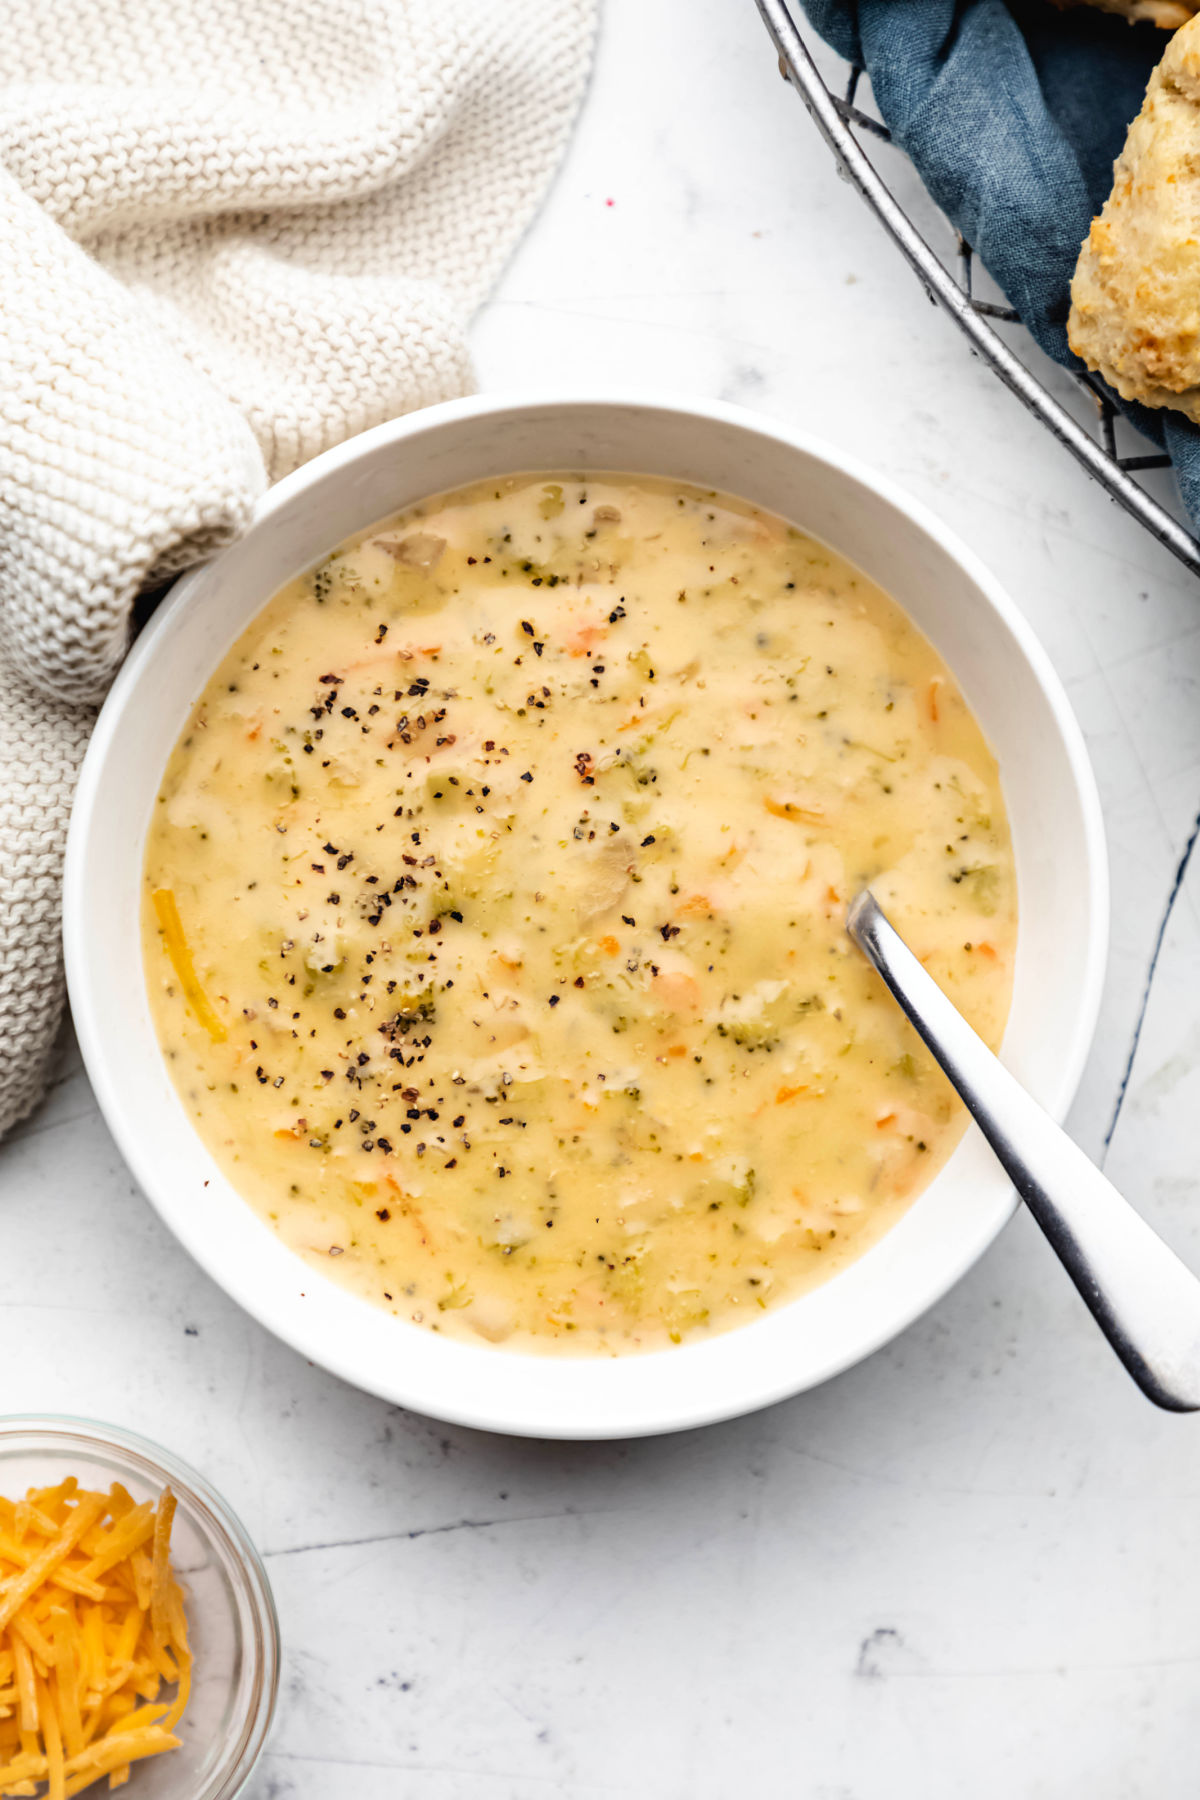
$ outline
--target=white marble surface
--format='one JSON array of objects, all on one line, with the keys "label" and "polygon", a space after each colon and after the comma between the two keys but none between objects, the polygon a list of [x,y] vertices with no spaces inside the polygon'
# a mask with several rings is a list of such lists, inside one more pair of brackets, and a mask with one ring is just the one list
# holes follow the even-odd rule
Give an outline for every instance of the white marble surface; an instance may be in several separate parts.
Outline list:
[{"label": "white marble surface", "polygon": [[[277,1727],[252,1800],[506,1800],[603,1795],[709,1800],[749,1794],[818,1800],[1190,1799],[1196,1789],[1193,1717],[1200,1664],[1200,1421],[1158,1416],[1127,1385],[1028,1221],[1020,1218],[960,1289],[888,1350],[820,1391],[741,1422],[660,1442],[558,1447],[493,1439],[411,1417],[345,1388],[269,1338],[196,1270],[133,1188],[68,1045],[50,1103],[0,1151],[0,1392],[4,1408],[68,1410],[125,1421],[195,1460],[238,1506],[269,1560],[288,1651]],[[1105,1138],[1165,899],[1200,800],[1200,591],[1047,440],[930,306],[855,195],[840,183],[798,102],[781,83],[751,0],[609,0],[594,87],[562,180],[475,332],[485,388],[639,386],[731,397],[854,448],[926,500],[980,552],[1027,611],[1070,690],[1094,754],[1110,835],[1116,923],[1104,1018],[1073,1120],[1090,1149]],[[1133,1197],[1200,1267],[1200,1179],[1193,1150],[1200,1088],[1200,890],[1191,878],[1174,907],[1109,1165]]]}]

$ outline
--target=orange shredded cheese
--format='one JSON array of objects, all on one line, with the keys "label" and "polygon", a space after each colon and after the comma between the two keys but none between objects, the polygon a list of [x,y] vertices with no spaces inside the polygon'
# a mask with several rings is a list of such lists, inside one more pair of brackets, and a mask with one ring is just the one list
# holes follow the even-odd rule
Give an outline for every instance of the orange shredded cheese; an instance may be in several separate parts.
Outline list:
[{"label": "orange shredded cheese", "polygon": [[186,1002],[199,1022],[215,1042],[224,1042],[227,1037],[227,1029],[214,1008],[196,973],[190,948],[180,916],[174,891],[168,889],[156,889],[151,897],[162,935],[164,947],[178,978]]},{"label": "orange shredded cheese", "polygon": [[[0,1498],[0,1796],[68,1800],[107,1776],[113,1789],[127,1781],[133,1763],[179,1746],[174,1730],[188,1701],[192,1671],[182,1590],[170,1567],[170,1541],[176,1502],[171,1490],[139,1505],[119,1483],[105,1493],[82,1490],[71,1477],[53,1488],[30,1490],[20,1502]],[[174,1697],[159,1698],[163,1686],[174,1686]]]},{"label": "orange shredded cheese", "polygon": [[778,800],[768,797],[763,800],[767,812],[773,816],[793,822],[801,822],[813,825],[821,825],[827,822],[826,810],[820,805],[815,803],[807,805],[789,800]]}]

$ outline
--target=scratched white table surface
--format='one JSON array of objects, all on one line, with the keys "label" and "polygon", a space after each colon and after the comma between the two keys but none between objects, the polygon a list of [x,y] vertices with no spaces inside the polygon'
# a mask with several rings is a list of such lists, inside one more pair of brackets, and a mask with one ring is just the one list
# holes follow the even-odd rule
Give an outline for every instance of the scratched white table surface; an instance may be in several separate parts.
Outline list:
[{"label": "scratched white table surface", "polygon": [[[268,1561],[287,1647],[277,1721],[251,1800],[532,1800],[539,1796],[712,1800],[751,1794],[817,1800],[1122,1800],[1196,1795],[1195,1697],[1200,1668],[1200,1420],[1158,1415],[1127,1384],[1028,1219],[1019,1217],[961,1287],[889,1348],[821,1390],[742,1421],[659,1441],[562,1447],[448,1429],[356,1393],[275,1342],[197,1271],[136,1190],[103,1125],[68,1036],[49,1102],[0,1150],[0,1391],[5,1409],[69,1411],[124,1422],[193,1459],[239,1508]],[[485,389],[643,387],[734,399],[855,450],[925,500],[989,562],[1043,637],[1087,733],[1103,795],[1114,885],[1114,935],[1103,1019],[1072,1122],[1093,1152],[1106,1140],[1148,982],[1148,1004],[1107,1166],[1137,1204],[1200,1267],[1200,922],[1196,879],[1184,877],[1153,969],[1155,943],[1200,801],[1200,587],[1105,498],[964,348],[833,166],[776,65],[751,0],[608,0],[592,90],[561,179],[474,331],[479,381]]]}]

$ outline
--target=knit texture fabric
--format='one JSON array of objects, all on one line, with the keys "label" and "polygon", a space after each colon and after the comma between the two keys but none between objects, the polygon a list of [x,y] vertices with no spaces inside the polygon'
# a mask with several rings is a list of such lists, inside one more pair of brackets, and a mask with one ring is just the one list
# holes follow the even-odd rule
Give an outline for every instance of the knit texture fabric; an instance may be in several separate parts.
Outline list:
[{"label": "knit texture fabric", "polygon": [[1,1134],[37,1102],[61,1011],[60,870],[71,793],[93,716],[128,644],[132,604],[140,590],[202,558],[244,529],[266,484],[329,446],[382,420],[470,389],[465,327],[536,208],[560,156],[587,79],[596,0],[136,0],[9,0],[0,37],[0,1107]]}]

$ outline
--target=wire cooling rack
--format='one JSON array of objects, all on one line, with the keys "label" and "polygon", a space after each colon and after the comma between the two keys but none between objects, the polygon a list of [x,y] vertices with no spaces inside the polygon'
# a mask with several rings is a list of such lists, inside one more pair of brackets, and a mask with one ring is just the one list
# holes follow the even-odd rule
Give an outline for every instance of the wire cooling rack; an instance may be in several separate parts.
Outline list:
[{"label": "wire cooling rack", "polygon": [[[1129,432],[1099,381],[1085,372],[1074,377],[1091,402],[1082,423],[1053,395],[1024,358],[1037,352],[1013,307],[977,296],[975,263],[970,245],[943,220],[951,251],[944,261],[925,239],[866,153],[864,142],[891,143],[888,128],[866,109],[861,68],[839,65],[846,72],[843,91],[837,94],[821,71],[793,14],[796,0],[756,0],[778,52],[781,72],[800,95],[844,176],[868,202],[935,303],[943,306],[964,332],[973,350],[1122,507],[1191,570],[1200,575],[1200,542],[1137,478],[1170,465],[1164,454],[1121,453],[1117,434]],[[1014,327],[1010,344],[997,327]]]}]

